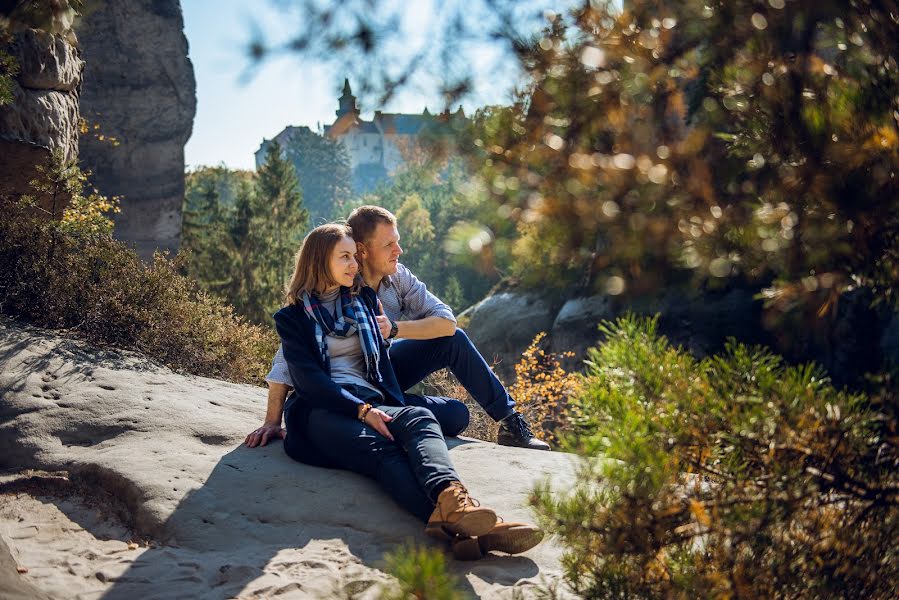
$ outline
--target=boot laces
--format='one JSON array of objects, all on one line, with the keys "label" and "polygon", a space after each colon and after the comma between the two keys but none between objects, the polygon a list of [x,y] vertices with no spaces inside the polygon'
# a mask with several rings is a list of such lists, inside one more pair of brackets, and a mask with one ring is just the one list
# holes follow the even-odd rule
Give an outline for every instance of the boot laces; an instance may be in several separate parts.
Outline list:
[{"label": "boot laces", "polygon": [[526,439],[534,437],[534,434],[526,420],[519,414],[515,414],[511,419],[514,423],[513,427],[516,429],[520,436]]},{"label": "boot laces", "polygon": [[471,497],[467,489],[460,485],[454,487],[453,493],[463,507],[473,506],[474,507],[479,507],[481,502]]}]

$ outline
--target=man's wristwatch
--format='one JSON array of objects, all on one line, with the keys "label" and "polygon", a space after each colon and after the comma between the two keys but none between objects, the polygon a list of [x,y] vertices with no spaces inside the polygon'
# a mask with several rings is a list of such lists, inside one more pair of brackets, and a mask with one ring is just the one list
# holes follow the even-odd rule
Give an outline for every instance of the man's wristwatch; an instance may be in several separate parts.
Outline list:
[{"label": "man's wristwatch", "polygon": [[391,320],[390,319],[391,327],[390,331],[387,337],[387,339],[392,339],[396,337],[398,333],[398,325],[395,321]]}]

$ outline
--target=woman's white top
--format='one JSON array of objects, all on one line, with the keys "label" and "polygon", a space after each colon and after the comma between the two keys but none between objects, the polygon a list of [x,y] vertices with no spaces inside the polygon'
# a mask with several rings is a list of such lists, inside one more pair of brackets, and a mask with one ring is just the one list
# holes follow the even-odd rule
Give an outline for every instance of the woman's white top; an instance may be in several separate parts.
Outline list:
[{"label": "woman's white top", "polygon": [[[383,398],[383,393],[365,378],[364,358],[358,334],[354,334],[344,338],[335,336],[330,333],[327,337],[327,345],[331,368],[331,377],[335,383],[356,385],[368,388],[375,392]],[[331,294],[319,296],[323,309],[327,310],[334,316],[336,309],[339,290]]]}]

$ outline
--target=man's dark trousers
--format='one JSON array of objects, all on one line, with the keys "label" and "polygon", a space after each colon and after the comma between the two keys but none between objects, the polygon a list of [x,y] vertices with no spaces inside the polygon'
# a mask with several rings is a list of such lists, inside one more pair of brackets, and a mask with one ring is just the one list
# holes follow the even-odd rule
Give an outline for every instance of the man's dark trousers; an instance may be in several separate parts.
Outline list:
[{"label": "man's dark trousers", "polygon": [[389,354],[401,389],[405,391],[421,381],[430,374],[444,368],[449,368],[468,392],[494,420],[498,421],[513,413],[515,404],[502,384],[462,329],[456,329],[455,335],[424,340],[413,340],[403,339],[395,341],[390,347]]}]

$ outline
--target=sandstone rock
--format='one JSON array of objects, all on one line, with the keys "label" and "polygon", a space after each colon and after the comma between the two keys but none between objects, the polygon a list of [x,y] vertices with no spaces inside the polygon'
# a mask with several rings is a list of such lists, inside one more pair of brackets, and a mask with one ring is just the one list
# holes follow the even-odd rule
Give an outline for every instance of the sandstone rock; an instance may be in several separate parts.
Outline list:
[{"label": "sandstone rock", "polygon": [[0,108],[0,131],[5,139],[31,145],[37,145],[49,150],[62,149],[65,158],[69,159],[76,155],[78,146],[77,133],[79,113],[77,94],[46,89],[32,90],[17,85],[14,89],[14,104]]},{"label": "sandstone rock", "polygon": [[536,294],[511,291],[506,291],[489,296],[462,314],[470,319],[467,332],[488,362],[497,362],[495,368],[500,374],[508,375],[524,350],[540,331],[549,332],[552,327],[555,314],[549,303]]},{"label": "sandstone rock", "polygon": [[[594,311],[605,310],[596,316],[613,320],[627,312],[650,317],[655,315],[659,317],[658,331],[667,337],[672,344],[681,346],[699,358],[721,351],[727,339],[733,337],[746,343],[761,343],[767,340],[761,325],[761,302],[754,299],[752,291],[740,289],[708,292],[702,294],[681,290],[670,290],[657,295],[640,297],[626,302],[618,301],[595,305]],[[594,334],[593,339],[598,341],[601,336]]]},{"label": "sandstone rock", "polygon": [[23,577],[15,575],[22,575],[21,571],[24,567],[17,566],[15,559],[6,545],[0,537],[0,596],[5,600],[50,600],[50,596],[41,592]]},{"label": "sandstone rock", "polygon": [[155,249],[176,251],[180,244],[181,216],[184,188],[184,145],[190,136],[196,107],[195,81],[184,34],[180,2],[176,0],[139,0],[131,2],[109,2],[85,17],[78,34],[86,62],[81,109],[89,125],[99,124],[98,134],[118,139],[119,146],[86,135],[82,141],[81,162],[93,172],[92,182],[103,194],[122,196],[121,211],[116,219],[115,237],[134,245],[141,257],[149,258]]},{"label": "sandstone rock", "polygon": [[[382,571],[384,554],[409,539],[420,545],[432,544],[420,523],[396,506],[375,484],[355,474],[306,466],[287,458],[279,441],[255,450],[240,445],[245,435],[260,424],[265,411],[265,391],[256,387],[176,374],[136,355],[101,352],[38,330],[0,321],[0,469],[65,471],[74,485],[55,495],[50,492],[6,494],[0,504],[0,536],[23,565],[44,565],[27,573],[28,583],[53,597],[100,596],[105,598],[236,597],[330,597],[351,592],[361,598],[376,598],[378,584],[389,579]],[[461,438],[452,443],[451,456],[470,489],[486,505],[495,506],[507,520],[531,519],[525,500],[534,482],[548,474],[562,490],[573,483],[573,457],[562,453],[536,452]],[[469,593],[485,598],[509,598],[516,591],[530,597],[536,581],[560,578],[560,548],[550,540],[519,557],[492,556],[476,563],[447,562]],[[123,519],[113,519],[120,506]]]},{"label": "sandstone rock", "polygon": [[642,311],[639,302],[633,311],[645,314],[660,314],[659,330],[674,344],[683,346],[695,356],[700,358],[720,351],[730,336],[748,344],[768,342],[761,324],[762,301],[754,299],[752,290],[732,289],[723,291],[713,291],[702,294],[689,294],[680,291],[664,294],[650,311]]},{"label": "sandstone rock", "polygon": [[596,344],[600,337],[598,326],[601,321],[614,319],[617,314],[612,298],[606,295],[576,298],[567,301],[557,315],[552,326],[550,337],[550,350],[558,355],[568,352],[574,353],[570,360],[563,361],[563,366],[569,369],[575,368],[584,357],[587,348]]},{"label": "sandstone rock", "polygon": [[626,312],[649,316],[659,314],[659,329],[673,344],[682,346],[699,358],[721,350],[729,336],[747,343],[771,343],[769,337],[762,327],[761,302],[754,299],[752,290],[732,289],[724,291],[699,294],[676,290],[623,302],[618,298],[602,295],[567,300],[558,313],[554,313],[549,303],[536,295],[520,292],[504,292],[490,296],[464,313],[471,320],[466,331],[488,360],[497,356],[501,361],[495,370],[510,381],[513,367],[538,331],[548,331],[548,348],[558,355],[569,351],[574,353],[573,357],[562,360],[563,368],[579,369],[587,349],[602,340],[596,326],[603,320],[613,320]]},{"label": "sandstone rock", "polygon": [[683,346],[696,356],[701,357],[720,351],[728,337],[734,337],[748,343],[759,343],[765,340],[761,326],[761,303],[754,299],[751,291],[738,289],[719,292],[709,292],[703,295],[691,294],[681,291],[671,291],[655,296],[647,296],[627,302],[605,295],[572,299],[565,303],[554,321],[550,341],[550,349],[557,354],[568,351],[576,353],[573,359],[562,361],[566,368],[578,368],[585,355],[586,349],[600,342],[602,337],[597,328],[601,321],[615,319],[626,312],[649,316],[659,314],[659,330],[674,344]]},{"label": "sandstone rock", "polygon": [[78,55],[78,51],[64,39],[44,31],[29,29],[17,33],[12,43],[12,53],[17,59],[20,69],[18,81],[22,87],[35,90],[52,90],[70,92],[77,91],[80,83],[84,64]]},{"label": "sandstone rock", "polygon": [[0,194],[16,195],[34,193],[29,182],[37,176],[36,166],[46,163],[52,151],[59,149],[66,161],[78,155],[79,102],[78,91],[83,64],[76,49],[60,37],[45,32],[27,29],[15,33],[8,49],[19,64],[21,70],[14,81],[13,104],[0,107],[0,150],[4,159],[0,162]]},{"label": "sandstone rock", "polygon": [[[721,352],[729,337],[745,344],[766,346],[792,364],[813,361],[822,366],[836,385],[859,386],[865,374],[886,369],[899,364],[899,317],[888,308],[871,306],[871,295],[859,289],[843,295],[832,313],[821,317],[810,311],[808,315],[764,313],[762,301],[756,298],[757,290],[741,288],[702,292],[674,289],[625,301],[601,295],[567,300],[554,318],[548,339],[548,349],[557,354],[572,350],[576,356],[561,361],[566,369],[579,369],[586,349],[601,340],[595,326],[604,319],[613,320],[626,312],[649,316],[659,315],[658,329],[672,344],[681,346],[698,358]],[[495,370],[508,381],[512,380],[512,367],[538,331],[547,330],[546,321],[553,318],[549,304],[523,292],[503,292],[487,298],[464,314],[471,319],[466,330],[488,360],[498,356],[502,361]]]}]

